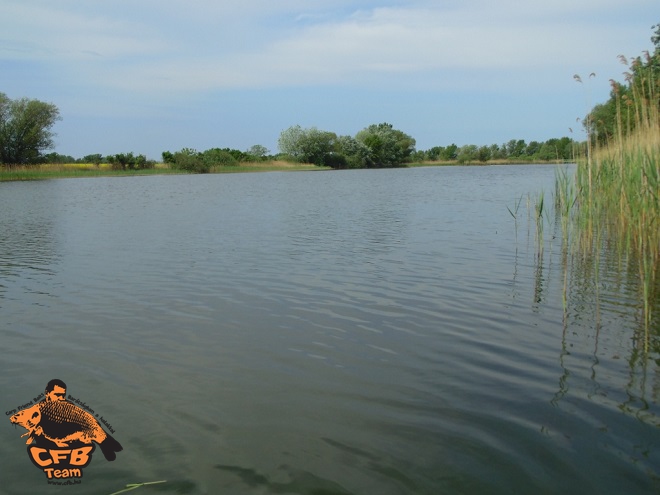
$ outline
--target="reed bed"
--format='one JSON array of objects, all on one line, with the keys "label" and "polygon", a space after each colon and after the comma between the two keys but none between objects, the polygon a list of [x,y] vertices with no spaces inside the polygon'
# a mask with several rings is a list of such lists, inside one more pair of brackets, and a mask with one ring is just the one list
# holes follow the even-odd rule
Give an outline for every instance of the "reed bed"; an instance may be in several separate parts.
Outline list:
[{"label": "reed bed", "polygon": [[589,245],[591,235],[601,236],[616,247],[618,252],[634,261],[638,272],[644,307],[644,321],[647,329],[653,315],[653,303],[658,295],[657,278],[660,253],[660,126],[657,120],[654,124],[642,127],[628,137],[596,150],[592,156],[579,165],[576,177],[577,199],[579,206],[577,217],[578,227],[583,237],[582,244]]},{"label": "reed bed", "polygon": [[[615,134],[605,144],[588,146],[586,156],[577,160],[577,170],[573,179],[564,171],[557,171],[555,188],[555,221],[560,222],[565,247],[593,267],[592,276],[597,287],[601,255],[618,256],[625,268],[637,278],[644,333],[644,350],[648,351],[650,329],[654,320],[654,309],[660,305],[660,123],[656,85],[649,84],[639,87],[634,102],[635,126],[625,126],[619,121]],[[626,105],[625,99],[620,105]]]}]

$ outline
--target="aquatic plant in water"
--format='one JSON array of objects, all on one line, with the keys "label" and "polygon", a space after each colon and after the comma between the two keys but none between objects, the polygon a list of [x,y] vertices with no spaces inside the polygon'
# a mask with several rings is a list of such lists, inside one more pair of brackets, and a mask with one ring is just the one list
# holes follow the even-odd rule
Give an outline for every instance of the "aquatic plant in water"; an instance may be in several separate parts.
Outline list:
[{"label": "aquatic plant in water", "polygon": [[[659,116],[660,80],[654,71],[640,71],[638,58],[631,68],[628,93],[621,96],[615,91],[617,120],[615,131],[602,143],[592,133],[591,118],[586,118],[587,139],[586,156],[578,158],[575,176],[571,178],[565,170],[557,170],[554,197],[555,204],[554,221],[561,225],[562,244],[566,291],[569,265],[568,255],[579,257],[581,266],[590,266],[589,271],[582,274],[591,278],[595,292],[596,310],[599,304],[599,290],[602,256],[614,257],[622,268],[637,279],[643,337],[635,340],[642,343],[641,348],[645,353],[649,351],[650,335],[660,297],[660,174],[660,120]],[[535,207],[537,230],[538,254],[543,254],[543,193],[537,198]],[[655,63],[660,62],[660,54],[656,50]],[[622,118],[623,113],[634,118]],[[647,63],[652,67],[653,58]]]}]

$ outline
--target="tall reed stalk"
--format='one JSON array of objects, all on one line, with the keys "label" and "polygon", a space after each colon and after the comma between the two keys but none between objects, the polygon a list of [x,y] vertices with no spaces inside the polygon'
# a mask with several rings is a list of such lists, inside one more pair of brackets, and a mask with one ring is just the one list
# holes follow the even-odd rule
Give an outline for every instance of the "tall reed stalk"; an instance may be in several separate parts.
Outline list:
[{"label": "tall reed stalk", "polygon": [[536,239],[538,248],[537,251],[537,258],[542,258],[544,250],[544,193],[545,192],[541,191],[536,199],[535,203],[534,208],[536,231]]},{"label": "tall reed stalk", "polygon": [[[560,213],[564,237],[569,238],[569,228],[575,231],[575,244],[591,256],[597,273],[599,255],[604,244],[617,247],[620,255],[632,261],[639,278],[640,295],[645,333],[644,350],[648,350],[649,330],[660,293],[658,274],[660,263],[660,130],[658,81],[649,80],[654,73],[650,71],[645,75],[630,79],[632,97],[617,99],[617,130],[606,144],[592,146],[593,136],[588,135],[587,156],[579,159],[573,187],[565,175],[557,174],[555,193],[556,208]],[[634,115],[632,123],[627,118],[625,127],[621,114]]]}]

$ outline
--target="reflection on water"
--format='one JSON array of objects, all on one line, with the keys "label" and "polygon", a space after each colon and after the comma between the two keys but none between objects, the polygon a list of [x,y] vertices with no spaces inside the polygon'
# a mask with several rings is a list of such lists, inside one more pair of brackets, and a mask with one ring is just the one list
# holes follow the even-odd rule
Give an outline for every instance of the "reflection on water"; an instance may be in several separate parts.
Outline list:
[{"label": "reflection on water", "polygon": [[[658,326],[642,334],[636,280],[626,260],[603,253],[595,269],[594,259],[564,247],[557,232],[546,232],[543,253],[537,251],[533,222],[527,222],[522,207],[515,223],[508,211],[521,196],[554,186],[554,166],[504,166],[321,172],[63,180],[22,184],[0,184],[0,333],[3,344],[0,379],[6,411],[23,404],[55,376],[67,382],[71,393],[108,417],[124,450],[114,463],[94,462],[83,483],[96,493],[113,493],[128,483],[167,479],[157,490],[172,493],[380,493],[650,493],[658,490]],[[23,441],[7,421],[0,453],[6,472],[16,473],[2,485],[6,494],[38,493],[45,484],[24,454]]]},{"label": "reflection on water", "polygon": [[572,243],[568,236],[562,234],[557,226],[553,237],[558,244],[552,248],[559,253],[546,261],[542,254],[538,257],[536,271],[536,292],[540,300],[544,280],[552,277],[561,281],[564,312],[560,359],[562,371],[558,390],[552,402],[556,403],[568,395],[572,388],[586,389],[590,400],[619,410],[655,427],[660,426],[656,405],[660,388],[659,364],[660,350],[660,320],[655,309],[660,303],[657,297],[650,301],[654,317],[647,326],[638,264],[634,256],[627,253],[616,243],[591,236],[582,236]]}]

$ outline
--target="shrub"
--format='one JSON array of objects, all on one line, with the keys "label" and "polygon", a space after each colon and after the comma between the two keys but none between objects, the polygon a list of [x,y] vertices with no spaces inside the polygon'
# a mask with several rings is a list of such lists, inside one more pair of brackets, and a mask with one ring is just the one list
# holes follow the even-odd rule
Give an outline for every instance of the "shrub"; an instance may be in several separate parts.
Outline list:
[{"label": "shrub", "polygon": [[193,149],[185,148],[180,151],[173,154],[171,158],[173,168],[195,173],[208,173],[210,170],[210,165],[202,159],[202,154]]},{"label": "shrub", "polygon": [[154,162],[147,160],[145,155],[139,155],[135,156],[132,152],[127,153],[121,153],[113,155],[107,157],[107,160],[111,165],[112,170],[140,170],[154,167]]},{"label": "shrub", "polygon": [[215,166],[233,166],[238,165],[238,159],[233,156],[230,151],[216,148],[215,148],[204,151],[201,155],[201,159],[209,169]]}]

